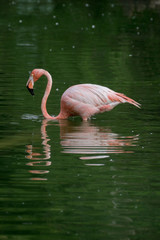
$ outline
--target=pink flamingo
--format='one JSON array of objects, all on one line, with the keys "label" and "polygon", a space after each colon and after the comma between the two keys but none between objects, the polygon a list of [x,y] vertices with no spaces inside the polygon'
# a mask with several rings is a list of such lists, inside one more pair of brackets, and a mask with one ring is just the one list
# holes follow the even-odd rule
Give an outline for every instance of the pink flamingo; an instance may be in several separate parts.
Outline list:
[{"label": "pink flamingo", "polygon": [[106,87],[94,84],[80,84],[69,87],[63,94],[61,98],[61,104],[60,113],[55,117],[50,116],[47,111],[46,106],[47,100],[51,90],[52,86],[52,78],[49,72],[43,69],[34,69],[31,73],[26,85],[31,94],[34,95],[33,88],[35,80],[36,82],[44,74],[47,78],[48,82],[41,104],[41,108],[43,116],[47,119],[59,120],[60,119],[66,119],[71,116],[79,115],[85,121],[89,119],[93,115],[107,111],[109,111],[119,104],[127,102],[134,105],[140,109],[140,104],[137,102],[121,93],[118,93]]}]

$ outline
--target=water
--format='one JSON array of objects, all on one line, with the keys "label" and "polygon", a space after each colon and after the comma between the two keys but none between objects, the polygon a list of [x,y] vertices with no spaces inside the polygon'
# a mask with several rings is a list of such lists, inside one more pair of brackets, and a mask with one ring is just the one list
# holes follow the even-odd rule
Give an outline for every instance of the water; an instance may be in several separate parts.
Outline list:
[{"label": "water", "polygon": [[[0,25],[1,30],[0,41],[0,80],[1,84],[0,139],[1,164],[0,173],[1,178],[0,197],[0,239],[77,239],[124,239],[159,239],[160,232],[159,203],[159,152],[160,114],[159,110],[160,92],[160,66],[159,59],[160,49],[159,42],[160,38],[159,25],[159,5],[157,1],[136,3],[123,1],[101,1],[101,3],[68,1],[63,3],[58,1],[2,1],[0,11],[1,20]],[[53,77],[53,88],[47,104],[48,112],[52,115],[57,115],[59,111],[60,96],[69,86],[80,83],[91,83],[103,85],[125,94],[142,104],[142,110],[128,104],[122,104],[110,112],[95,116],[86,124],[78,117],[63,121],[48,121],[43,119],[40,108],[40,103],[46,84],[44,76],[35,85],[35,96],[31,97],[25,86],[31,70],[38,67],[43,68],[49,71]]]}]

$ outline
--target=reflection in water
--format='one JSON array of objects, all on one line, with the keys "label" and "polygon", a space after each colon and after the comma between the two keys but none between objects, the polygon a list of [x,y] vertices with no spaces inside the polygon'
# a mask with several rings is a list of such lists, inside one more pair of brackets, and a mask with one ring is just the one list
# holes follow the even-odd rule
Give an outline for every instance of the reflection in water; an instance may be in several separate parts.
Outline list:
[{"label": "reflection in water", "polygon": [[94,155],[95,156],[84,157],[84,156],[79,159],[87,159],[104,158],[104,156],[99,156],[100,154],[121,153],[131,153],[134,151],[127,151],[123,148],[126,146],[135,146],[135,142],[137,141],[138,137],[139,136],[121,136],[117,133],[113,133],[109,128],[99,127],[89,123],[90,122],[82,122],[82,124],[78,126],[74,126],[68,123],[70,122],[66,121],[60,125],[61,146],[62,145],[64,150],[63,151],[64,153],[87,154],[98,154],[98,156]]},{"label": "reflection in water", "polygon": [[[110,153],[134,153],[130,150],[126,150],[126,146],[135,146],[136,142],[138,139],[138,135],[130,136],[122,136],[116,133],[113,133],[110,128],[104,127],[95,126],[95,125],[89,122],[81,122],[80,124],[72,121],[66,120],[61,120],[58,122],[60,129],[60,143],[63,149],[62,152],[66,154],[77,154],[82,155],[78,158],[81,160],[85,160],[85,165],[90,166],[102,166],[105,164],[98,162],[102,159],[108,158]],[[41,151],[41,149],[37,148],[32,145],[27,145],[27,150],[25,151],[29,154],[25,157],[31,161],[27,165],[32,167],[39,166],[43,167],[51,165],[51,161],[46,161],[51,158],[51,147],[48,142],[50,141],[47,134],[47,129],[46,129],[48,125],[55,125],[55,122],[44,119],[41,126],[41,136],[43,149],[43,153],[39,153],[38,150]],[[30,170],[31,173],[38,174],[43,174],[50,172],[47,170]],[[88,163],[88,160],[93,160],[97,163]],[[39,180],[39,178],[34,178],[34,180]],[[46,178],[44,179],[43,178],[40,180],[47,180]],[[50,124],[47,123],[50,122]]]},{"label": "reflection in water", "polygon": [[[27,145],[26,148],[27,148],[26,151],[28,154],[26,157],[27,159],[32,160],[34,160],[30,162],[25,165],[32,166],[49,166],[51,165],[51,161],[45,161],[51,158],[51,154],[50,149],[51,147],[49,143],[47,142],[51,140],[49,139],[46,132],[47,122],[46,120],[43,120],[41,127],[41,136],[43,149],[43,153],[36,152],[39,150],[41,151],[41,148],[32,147],[34,146],[32,145]],[[35,174],[45,174],[50,172],[46,170],[45,170],[31,170],[28,172]],[[32,180],[48,180],[45,178],[32,178]],[[37,161],[34,161],[35,160]]]},{"label": "reflection in water", "polygon": [[[121,136],[118,134],[114,133],[109,129],[111,128],[99,127],[94,125],[88,122],[82,122],[81,125],[75,126],[71,123],[68,121],[63,121],[63,124],[61,121],[60,126],[60,130],[61,144],[63,148],[63,153],[78,154],[84,155],[79,158],[82,160],[95,160],[103,159],[109,157],[109,154],[114,153],[133,153],[133,151],[126,151],[124,147],[127,146],[135,146],[136,141],[138,140],[138,136]],[[92,166],[100,166],[105,165],[98,162],[99,163],[92,163],[88,164],[88,163],[85,165]]]}]

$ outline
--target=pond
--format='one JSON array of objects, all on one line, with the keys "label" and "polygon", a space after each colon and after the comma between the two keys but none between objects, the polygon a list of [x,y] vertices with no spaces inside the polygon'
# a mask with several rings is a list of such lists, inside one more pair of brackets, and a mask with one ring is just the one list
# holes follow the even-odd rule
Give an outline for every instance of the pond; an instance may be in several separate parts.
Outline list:
[{"label": "pond", "polygon": [[[0,173],[1,177],[0,200],[0,239],[39,239],[57,240],[106,239],[117,240],[142,239],[158,240],[160,235],[160,214],[159,207],[160,185],[159,178],[160,140],[160,64],[159,60],[160,52],[160,16],[160,1],[131,1],[127,2],[122,0],[102,1],[37,1],[18,0],[0,2],[1,29],[0,42],[0,80],[1,86],[0,105],[1,109],[0,113],[1,133],[0,142],[1,164]],[[125,94],[141,104],[141,110],[130,104],[121,104],[109,112],[93,116],[88,122],[83,122],[80,117],[73,117],[66,120],[50,121],[43,118],[40,107],[46,84],[46,80],[44,76],[35,84],[35,97],[31,96],[25,87],[30,73],[35,68],[42,68],[49,71],[53,78],[53,87],[47,103],[48,113],[55,116],[59,113],[61,96],[66,89],[73,85],[83,83],[99,84]]]}]

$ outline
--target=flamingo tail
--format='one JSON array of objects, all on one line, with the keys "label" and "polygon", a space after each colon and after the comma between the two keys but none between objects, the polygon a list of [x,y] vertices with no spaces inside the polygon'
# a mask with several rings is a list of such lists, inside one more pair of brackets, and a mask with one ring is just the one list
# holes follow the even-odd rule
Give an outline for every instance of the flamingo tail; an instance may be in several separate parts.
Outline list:
[{"label": "flamingo tail", "polygon": [[139,108],[141,108],[141,104],[132,99],[121,93],[116,93],[116,97],[117,96],[119,101],[123,103],[126,102],[127,102]]}]

